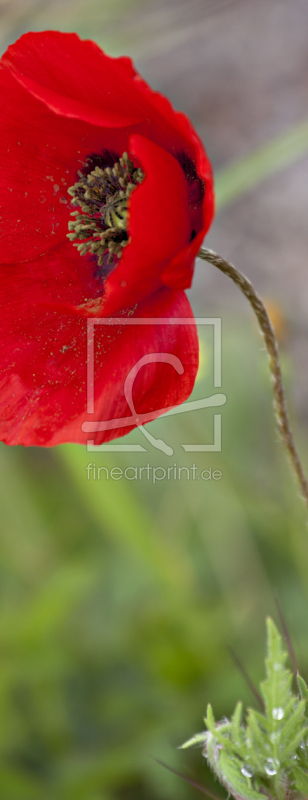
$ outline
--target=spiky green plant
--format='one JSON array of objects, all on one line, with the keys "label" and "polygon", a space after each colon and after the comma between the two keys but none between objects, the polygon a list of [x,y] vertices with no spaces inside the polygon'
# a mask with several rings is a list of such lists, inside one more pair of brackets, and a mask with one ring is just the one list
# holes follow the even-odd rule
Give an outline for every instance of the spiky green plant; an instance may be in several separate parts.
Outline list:
[{"label": "spiky green plant", "polygon": [[220,782],[235,800],[292,800],[308,798],[308,719],[306,709],[308,691],[305,681],[298,675],[296,676],[297,694],[292,689],[293,675],[285,666],[287,655],[283,648],[281,636],[272,620],[267,619],[267,656],[265,661],[266,679],[259,687],[264,705],[264,714],[248,708],[245,724],[242,721],[242,703],[238,702],[231,720],[216,722],[210,704],[204,722],[208,730],[194,736],[181,747],[185,748],[198,744],[202,744],[202,753]]}]

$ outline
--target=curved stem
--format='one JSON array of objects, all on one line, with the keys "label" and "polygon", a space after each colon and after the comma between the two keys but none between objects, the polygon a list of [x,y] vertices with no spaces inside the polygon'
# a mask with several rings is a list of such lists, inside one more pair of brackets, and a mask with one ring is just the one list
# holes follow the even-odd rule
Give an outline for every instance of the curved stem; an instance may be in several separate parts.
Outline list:
[{"label": "curved stem", "polygon": [[230,263],[212,251],[202,247],[199,252],[198,257],[212,264],[229,277],[240,289],[248,300],[256,316],[263,335],[268,355],[274,398],[274,406],[279,432],[300,488],[301,494],[308,509],[308,482],[298,453],[294,442],[289,419],[283,383],[277,343],[273,327],[261,298],[257,294],[249,280]]}]

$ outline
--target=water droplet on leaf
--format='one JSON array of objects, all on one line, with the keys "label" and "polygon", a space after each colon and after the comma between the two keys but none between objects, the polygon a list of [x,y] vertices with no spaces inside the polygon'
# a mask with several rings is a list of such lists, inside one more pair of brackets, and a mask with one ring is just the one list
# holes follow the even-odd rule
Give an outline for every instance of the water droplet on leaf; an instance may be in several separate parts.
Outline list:
[{"label": "water droplet on leaf", "polygon": [[280,708],[274,708],[272,711],[272,715],[273,719],[277,720],[281,720],[284,716],[284,712],[283,708],[279,707]]},{"label": "water droplet on leaf", "polygon": [[253,768],[249,765],[247,764],[243,764],[241,768],[241,772],[245,777],[250,778],[253,776],[254,772]]},{"label": "water droplet on leaf", "polygon": [[304,750],[306,749],[305,744],[302,740],[299,745],[300,749]]},{"label": "water droplet on leaf", "polygon": [[280,765],[280,763],[278,759],[269,758],[266,762],[264,768],[267,775],[270,776],[276,775]]}]

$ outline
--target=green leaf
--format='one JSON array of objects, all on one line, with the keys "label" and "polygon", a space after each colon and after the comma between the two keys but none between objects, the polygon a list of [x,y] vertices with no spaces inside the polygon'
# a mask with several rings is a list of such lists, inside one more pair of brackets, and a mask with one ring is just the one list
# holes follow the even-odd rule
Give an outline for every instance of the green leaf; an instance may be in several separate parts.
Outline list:
[{"label": "green leaf", "polygon": [[197,744],[203,744],[206,740],[207,734],[206,730],[205,732],[198,733],[182,744],[179,749],[185,749]]},{"label": "green leaf", "polygon": [[308,794],[308,773],[303,770],[299,767],[295,766],[292,770],[297,790],[302,793],[306,795]]},{"label": "green leaf", "polygon": [[231,737],[233,742],[237,747],[242,748],[244,743],[243,731],[241,727],[242,703],[238,702],[235,709],[234,713],[231,719]]},{"label": "green leaf", "polygon": [[229,751],[234,753],[238,753],[238,749],[235,744],[231,741],[230,736],[232,726],[231,722],[216,724],[211,705],[209,703],[207,710],[207,716],[204,721],[213,737],[215,742],[220,744]]},{"label": "green leaf", "polygon": [[308,688],[303,678],[299,675],[297,675],[297,681],[300,691],[302,697],[307,703],[308,699]]},{"label": "green leaf", "polygon": [[306,735],[308,730],[307,725],[299,730],[296,734],[294,733],[292,737],[287,744],[284,749],[281,758],[284,761],[292,757],[295,753],[304,736]]},{"label": "green leaf", "polygon": [[207,715],[204,719],[204,721],[211,733],[215,736],[216,732],[216,725],[214,716],[212,708],[210,704],[208,704],[207,709]]},{"label": "green leaf", "polygon": [[288,654],[283,650],[281,637],[276,627],[271,619],[267,619],[267,645],[268,651],[265,663],[266,667],[266,679],[260,686],[265,705],[266,713],[269,724],[269,732],[275,732],[278,726],[285,714],[285,708],[287,703],[291,697],[291,691],[292,675],[284,666]]},{"label": "green leaf", "polygon": [[303,725],[305,718],[304,714],[305,708],[305,701],[300,701],[290,717],[283,726],[281,731],[282,747],[282,753],[281,751],[282,758],[286,758],[289,753],[291,747],[292,748],[294,753],[296,748],[295,739],[297,732],[303,729],[304,733],[307,727]]},{"label": "green leaf", "polygon": [[241,762],[234,758],[222,750],[220,755],[219,764],[221,772],[224,777],[224,784],[230,791],[232,793],[251,800],[266,800],[265,796],[251,788],[251,781],[241,773]]},{"label": "green leaf", "polygon": [[221,781],[222,776],[219,767],[219,760],[217,747],[217,743],[215,737],[211,734],[209,734],[206,744],[206,757],[209,764],[212,770],[217,777]]},{"label": "green leaf", "polygon": [[[307,753],[306,748],[300,747],[308,732],[307,719],[305,715],[306,699],[300,699],[292,691],[292,674],[285,666],[287,655],[283,647],[282,638],[273,622],[270,618],[267,622],[267,635],[266,680],[260,685],[265,704],[265,715],[250,708],[245,727],[242,723],[242,703],[238,702],[230,721],[215,722],[211,705],[208,706],[205,723],[209,731],[205,749],[209,764],[220,781],[234,797],[249,800],[260,800],[260,792],[265,785],[274,800],[283,800],[285,790],[286,780],[296,774],[302,786],[308,775],[305,770]],[[204,734],[198,734],[190,743],[204,738]],[[308,691],[304,682],[298,684],[303,692]],[[298,762],[294,766],[294,756]],[[308,789],[304,791],[308,797]]]},{"label": "green leaf", "polygon": [[[254,719],[258,724],[261,730],[261,732],[266,731],[264,732],[268,732],[269,727],[269,723],[267,717],[254,709],[252,711]],[[249,712],[250,713],[250,709]]]},{"label": "green leaf", "polygon": [[252,709],[249,709],[247,725],[247,730],[246,741],[250,746],[246,745],[246,757],[250,759],[253,766],[260,772],[262,772],[264,761],[267,755],[265,749],[266,739],[264,732],[263,719],[260,720],[263,727],[260,727],[259,720],[260,715]]}]

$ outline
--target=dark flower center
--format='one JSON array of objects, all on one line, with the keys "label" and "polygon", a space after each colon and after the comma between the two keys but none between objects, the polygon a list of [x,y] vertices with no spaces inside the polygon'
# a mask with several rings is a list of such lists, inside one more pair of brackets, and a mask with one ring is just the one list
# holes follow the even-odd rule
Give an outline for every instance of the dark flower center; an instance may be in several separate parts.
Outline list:
[{"label": "dark flower center", "polygon": [[[100,166],[103,157],[97,156],[91,156],[84,172],[78,171],[79,179],[68,191],[72,198],[71,203],[79,209],[70,213],[75,218],[69,222],[69,232],[68,237],[78,249],[82,256],[89,252],[97,257],[99,266],[103,266],[104,258],[108,251],[108,264],[111,264],[115,257],[120,257],[122,250],[128,243],[127,225],[128,213],[128,200],[133,190],[142,182],[144,175],[141,169],[136,169],[125,151],[118,161],[109,158],[110,162],[114,161],[113,166]],[[89,171],[89,164],[97,161],[95,168]]]}]

